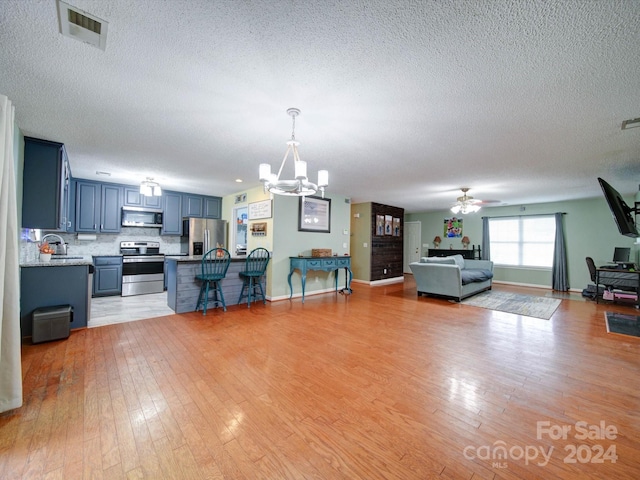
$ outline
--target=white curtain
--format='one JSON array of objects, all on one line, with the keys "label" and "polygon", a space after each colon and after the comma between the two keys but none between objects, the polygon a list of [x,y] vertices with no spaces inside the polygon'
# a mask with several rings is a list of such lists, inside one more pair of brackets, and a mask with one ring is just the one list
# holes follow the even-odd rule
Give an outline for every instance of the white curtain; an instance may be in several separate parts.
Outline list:
[{"label": "white curtain", "polygon": [[0,291],[2,295],[2,302],[0,306],[0,413],[22,406],[22,391],[19,286],[19,256],[15,169],[14,164],[14,124],[15,112],[11,102],[5,95],[0,95],[0,227],[0,277]]}]

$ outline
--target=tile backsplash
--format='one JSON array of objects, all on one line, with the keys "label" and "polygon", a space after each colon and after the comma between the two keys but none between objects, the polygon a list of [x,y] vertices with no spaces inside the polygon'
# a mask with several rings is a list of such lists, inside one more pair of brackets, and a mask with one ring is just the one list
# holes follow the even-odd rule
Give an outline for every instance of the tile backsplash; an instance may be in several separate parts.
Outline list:
[{"label": "tile backsplash", "polygon": [[[68,245],[67,250],[67,255],[78,256],[107,255],[119,254],[120,241],[155,241],[160,243],[160,252],[166,255],[175,255],[181,253],[180,236],[161,236],[158,228],[123,227],[120,234],[95,234],[95,240],[86,240],[78,239],[78,233],[63,233],[59,234]],[[20,263],[37,260],[39,253],[39,242],[35,241],[33,230],[23,229],[20,244]]]}]

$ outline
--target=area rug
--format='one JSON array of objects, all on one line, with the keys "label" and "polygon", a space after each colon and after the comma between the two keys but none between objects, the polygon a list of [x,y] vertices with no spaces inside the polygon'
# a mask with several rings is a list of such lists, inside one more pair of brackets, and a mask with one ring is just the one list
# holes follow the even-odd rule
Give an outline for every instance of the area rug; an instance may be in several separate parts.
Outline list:
[{"label": "area rug", "polygon": [[630,315],[611,312],[605,312],[605,318],[608,333],[616,333],[631,336],[640,337],[640,316]]},{"label": "area rug", "polygon": [[473,296],[461,302],[462,304],[520,315],[549,320],[560,304],[562,300],[546,297],[542,297],[495,291],[491,290]]}]

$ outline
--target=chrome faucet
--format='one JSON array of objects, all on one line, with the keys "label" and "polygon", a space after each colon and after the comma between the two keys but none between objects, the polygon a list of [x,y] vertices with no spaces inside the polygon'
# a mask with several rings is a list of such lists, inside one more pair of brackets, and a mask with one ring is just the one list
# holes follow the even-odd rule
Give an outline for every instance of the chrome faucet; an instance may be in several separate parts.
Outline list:
[{"label": "chrome faucet", "polygon": [[56,248],[56,254],[61,255],[66,255],[66,244],[64,240],[61,236],[57,234],[50,233],[45,235],[41,238],[41,243],[43,244],[45,243],[45,239],[49,237],[55,237],[59,240],[59,244]]}]

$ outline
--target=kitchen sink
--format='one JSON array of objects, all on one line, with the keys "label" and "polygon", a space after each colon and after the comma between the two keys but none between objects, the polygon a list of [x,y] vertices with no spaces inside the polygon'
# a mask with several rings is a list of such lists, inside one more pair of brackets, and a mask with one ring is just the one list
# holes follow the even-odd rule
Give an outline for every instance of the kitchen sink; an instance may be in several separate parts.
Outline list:
[{"label": "kitchen sink", "polygon": [[78,259],[82,259],[85,257],[81,256],[56,256],[54,254],[51,258],[51,260],[67,260]]}]

